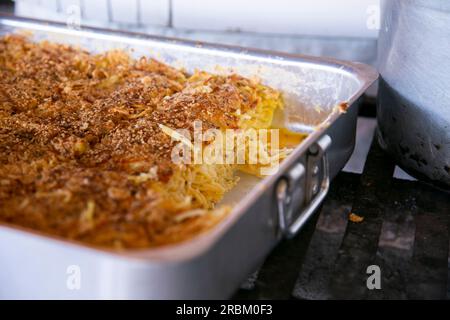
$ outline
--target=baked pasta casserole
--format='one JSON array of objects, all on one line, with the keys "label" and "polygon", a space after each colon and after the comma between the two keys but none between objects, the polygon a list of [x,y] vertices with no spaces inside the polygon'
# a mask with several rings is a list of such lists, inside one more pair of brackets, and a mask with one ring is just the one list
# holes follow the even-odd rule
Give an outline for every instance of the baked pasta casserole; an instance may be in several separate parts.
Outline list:
[{"label": "baked pasta casserole", "polygon": [[[255,172],[255,168],[247,164],[175,164],[171,157],[173,148],[179,143],[171,132],[179,128],[194,132],[194,121],[201,121],[203,131],[213,128],[222,131],[229,129],[270,128],[275,110],[284,106],[280,92],[261,84],[258,80],[245,78],[236,74],[218,75],[200,71],[190,74],[149,58],[132,59],[125,51],[112,51],[96,54],[75,47],[47,42],[34,42],[22,35],[7,35],[0,39],[0,221],[100,247],[125,248],[148,248],[183,241],[209,229],[220,221],[229,211],[230,207],[216,205],[237,182],[237,171]],[[287,156],[289,150],[281,146],[276,151],[281,158]]]}]

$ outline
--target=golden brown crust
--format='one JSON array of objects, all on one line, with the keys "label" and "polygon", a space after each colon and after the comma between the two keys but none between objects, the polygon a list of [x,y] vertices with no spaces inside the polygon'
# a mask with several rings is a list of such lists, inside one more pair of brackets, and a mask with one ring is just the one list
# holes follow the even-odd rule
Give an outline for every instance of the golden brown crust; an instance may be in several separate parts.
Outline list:
[{"label": "golden brown crust", "polygon": [[[135,62],[122,52],[109,52],[99,55],[92,55],[85,51],[68,46],[49,43],[34,43],[21,36],[12,35],[0,38],[0,220],[97,245],[135,248],[152,246],[182,240],[204,229],[215,220],[204,223],[194,218],[185,223],[174,223],[174,215],[187,208],[174,206],[151,188],[154,181],[167,182],[177,168],[169,158],[174,143],[157,125],[162,124],[174,129],[181,128],[192,129],[192,122],[202,120],[204,130],[211,128],[238,128],[237,110],[244,112],[256,107],[260,98],[255,93],[253,81],[234,75],[225,77],[213,76],[200,72],[189,78],[182,72],[154,60],[141,59]],[[154,179],[140,179],[156,168]]]}]

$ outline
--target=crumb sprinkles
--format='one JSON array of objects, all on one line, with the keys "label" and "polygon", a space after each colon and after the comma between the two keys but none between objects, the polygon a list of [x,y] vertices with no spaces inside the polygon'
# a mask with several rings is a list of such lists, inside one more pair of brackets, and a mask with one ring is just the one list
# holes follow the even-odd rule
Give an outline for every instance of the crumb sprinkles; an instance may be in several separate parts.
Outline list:
[{"label": "crumb sprinkles", "polygon": [[[230,209],[222,207],[214,208],[214,204],[236,183],[235,166],[195,166],[181,167],[172,163],[170,154],[175,142],[161,130],[161,125],[171,128],[193,130],[192,123],[196,120],[202,121],[204,130],[211,128],[223,129],[250,126],[269,127],[273,110],[283,105],[280,93],[257,82],[237,75],[219,76],[198,71],[191,75],[152,59],[142,58],[135,61],[122,51],[111,51],[95,55],[74,47],[47,42],[34,43],[25,36],[9,35],[0,39],[0,221],[99,246],[122,248],[138,248],[151,247],[185,240],[214,226]],[[258,114],[267,114],[267,119],[258,119]],[[267,113],[260,113],[262,107]]]},{"label": "crumb sprinkles", "polygon": [[364,221],[364,217],[362,216],[360,216],[354,213],[350,213],[349,216],[349,220],[354,223],[360,223]]}]

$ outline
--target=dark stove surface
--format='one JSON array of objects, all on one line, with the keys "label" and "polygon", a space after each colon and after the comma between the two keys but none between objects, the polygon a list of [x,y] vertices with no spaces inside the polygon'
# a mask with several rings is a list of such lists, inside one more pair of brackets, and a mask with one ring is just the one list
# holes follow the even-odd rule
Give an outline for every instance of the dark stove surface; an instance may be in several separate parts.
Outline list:
[{"label": "dark stove surface", "polygon": [[[314,216],[296,238],[284,241],[275,249],[262,266],[241,288],[233,298],[239,299],[450,299],[449,237],[450,225],[450,194],[439,190],[419,181],[410,181],[393,178],[395,164],[381,149],[374,138],[362,175],[342,172],[332,182],[330,192],[320,212]],[[368,290],[367,279],[375,273],[367,270],[370,265],[379,267],[381,289]],[[365,218],[359,224],[348,219],[350,213],[354,213]]]}]

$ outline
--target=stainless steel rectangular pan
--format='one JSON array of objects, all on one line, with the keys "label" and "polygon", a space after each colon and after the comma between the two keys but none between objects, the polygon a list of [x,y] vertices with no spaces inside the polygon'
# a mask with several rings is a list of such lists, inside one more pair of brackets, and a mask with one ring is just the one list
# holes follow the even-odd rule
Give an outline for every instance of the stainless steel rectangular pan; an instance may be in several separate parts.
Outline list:
[{"label": "stainless steel rectangular pan", "polygon": [[[30,30],[36,40],[44,39],[81,46],[95,52],[114,48],[133,49],[136,56],[152,56],[173,65],[185,67],[189,72],[197,68],[214,72],[234,71],[245,76],[259,76],[264,83],[283,91],[287,105],[279,121],[292,130],[305,131],[311,133],[281,165],[277,173],[262,180],[244,177],[235,189],[223,201],[234,204],[233,212],[213,230],[184,243],[154,249],[117,252],[98,249],[7,225],[0,225],[0,298],[141,298],[145,299],[184,298],[222,298],[230,296],[244,279],[261,264],[266,256],[282,237],[295,235],[323,200],[328,190],[330,180],[340,171],[353,151],[357,113],[356,101],[378,75],[372,68],[362,64],[232,47],[191,42],[145,35],[86,28],[75,30],[53,23],[5,17],[0,17],[0,34]],[[349,107],[345,112],[335,107],[344,101]]]}]

